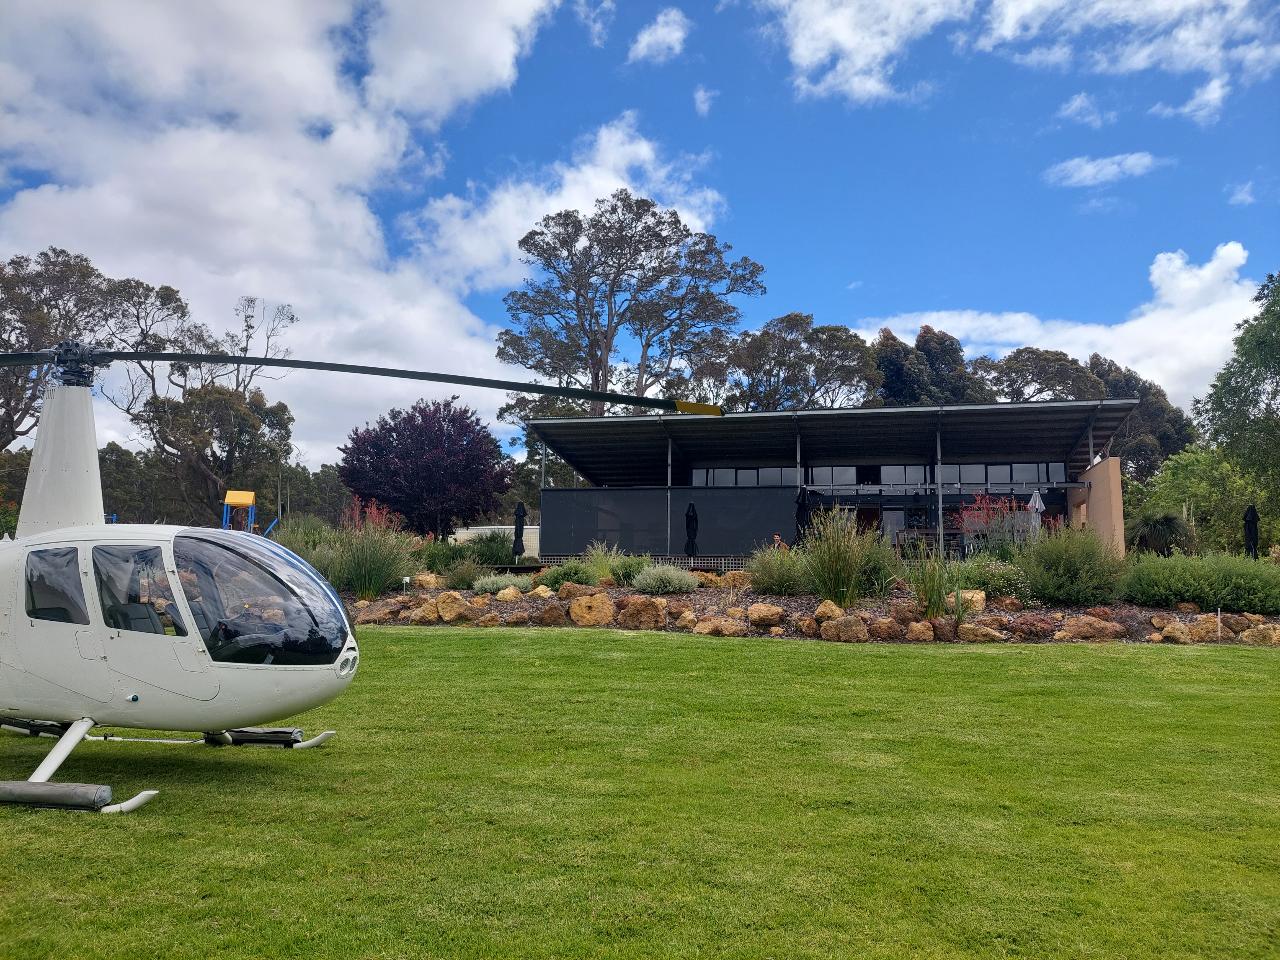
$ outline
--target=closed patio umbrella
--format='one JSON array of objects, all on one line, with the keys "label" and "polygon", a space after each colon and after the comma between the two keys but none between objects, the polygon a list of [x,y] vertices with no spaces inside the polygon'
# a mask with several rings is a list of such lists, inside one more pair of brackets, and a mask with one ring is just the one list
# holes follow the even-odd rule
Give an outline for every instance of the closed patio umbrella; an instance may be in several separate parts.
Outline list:
[{"label": "closed patio umbrella", "polygon": [[684,550],[686,556],[694,557],[698,555],[697,537],[699,525],[699,519],[695,505],[690,501],[685,514],[686,542]]},{"label": "closed patio umbrella", "polygon": [[523,539],[527,511],[523,502],[518,502],[515,511],[515,518],[514,535],[512,551],[514,557],[518,560],[525,552],[525,547]]},{"label": "closed patio umbrella", "polygon": [[1250,504],[1244,515],[1244,531],[1245,553],[1254,560],[1258,559],[1259,551],[1259,515],[1255,505]]}]

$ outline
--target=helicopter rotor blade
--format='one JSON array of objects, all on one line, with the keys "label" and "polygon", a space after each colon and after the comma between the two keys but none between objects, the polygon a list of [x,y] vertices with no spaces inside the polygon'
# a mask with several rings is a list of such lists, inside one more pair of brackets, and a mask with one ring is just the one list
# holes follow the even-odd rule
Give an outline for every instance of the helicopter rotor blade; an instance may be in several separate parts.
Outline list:
[{"label": "helicopter rotor blade", "polygon": [[55,362],[54,356],[48,352],[30,352],[22,353],[0,354],[0,367],[15,367],[41,365]]},{"label": "helicopter rotor blade", "polygon": [[155,352],[103,351],[96,354],[106,360],[264,366],[368,375],[487,388],[657,409],[664,411],[721,416],[724,411],[718,406],[687,401],[636,396],[611,392],[469,376],[402,369],[280,358],[208,354]]}]

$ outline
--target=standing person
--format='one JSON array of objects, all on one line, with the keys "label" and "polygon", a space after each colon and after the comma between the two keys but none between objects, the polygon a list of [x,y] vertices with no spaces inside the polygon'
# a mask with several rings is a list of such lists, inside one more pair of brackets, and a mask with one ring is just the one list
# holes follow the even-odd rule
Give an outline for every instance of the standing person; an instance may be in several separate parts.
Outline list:
[{"label": "standing person", "polygon": [[772,544],[773,548],[786,552],[789,551],[789,545],[781,538],[780,533],[776,532],[773,535],[773,540]]}]

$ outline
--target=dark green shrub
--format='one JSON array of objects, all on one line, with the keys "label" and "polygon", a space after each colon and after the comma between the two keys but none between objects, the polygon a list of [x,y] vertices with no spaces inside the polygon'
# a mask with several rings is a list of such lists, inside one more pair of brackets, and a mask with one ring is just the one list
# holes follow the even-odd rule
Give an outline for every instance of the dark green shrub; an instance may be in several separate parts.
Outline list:
[{"label": "dark green shrub", "polygon": [[859,530],[853,512],[834,510],[816,513],[812,518],[803,545],[803,555],[809,580],[818,595],[842,606],[852,606],[860,597],[885,594],[900,572],[901,566],[893,550],[877,532]]},{"label": "dark green shrub", "polygon": [[1193,602],[1208,612],[1220,608],[1227,611],[1256,613],[1268,615],[1280,614],[1280,568],[1266,562],[1222,554],[1200,556],[1141,554],[1131,558],[1123,588],[1124,599],[1136,604],[1157,607],[1172,607],[1181,602]]},{"label": "dark green shrub", "polygon": [[746,567],[750,575],[752,591],[757,594],[776,596],[791,596],[812,593],[803,553],[800,549],[782,550],[769,545],[755,550]]},{"label": "dark green shrub", "polygon": [[452,590],[471,590],[479,579],[491,573],[490,569],[479,564],[473,558],[465,557],[455,563],[444,572],[443,576],[447,587]]},{"label": "dark green shrub", "polygon": [[558,590],[564,583],[569,582],[587,586],[595,585],[599,580],[582,561],[575,559],[570,559],[559,565],[550,568],[537,576],[538,582],[553,590]]},{"label": "dark green shrub", "polygon": [[1075,606],[1087,606],[1110,602],[1117,597],[1125,563],[1091,530],[1081,530],[1065,527],[1055,532],[1045,533],[1028,543],[1019,554],[1017,564],[1026,575],[1028,587],[1033,598],[1048,604]]},{"label": "dark green shrub", "polygon": [[608,574],[618,586],[630,586],[637,575],[652,565],[652,561],[649,555],[632,555],[620,554],[611,560],[608,569]]},{"label": "dark green shrub", "polygon": [[660,564],[650,566],[640,572],[633,580],[632,587],[638,592],[648,594],[677,594],[692,593],[699,585],[698,578],[687,570],[670,565]]},{"label": "dark green shrub", "polygon": [[513,535],[500,531],[489,531],[475,536],[461,545],[470,557],[480,564],[490,566],[515,564],[515,557],[512,551]]},{"label": "dark green shrub", "polygon": [[1026,603],[1032,600],[1033,596],[1026,573],[1017,565],[987,554],[980,554],[952,565],[952,576],[956,588],[983,590],[991,597],[1010,597]]},{"label": "dark green shrub", "polygon": [[423,544],[416,549],[414,554],[416,562],[424,569],[437,574],[442,574],[466,555],[466,549],[462,546],[442,540],[434,540]]},{"label": "dark green shrub", "polygon": [[1127,524],[1126,539],[1132,549],[1143,552],[1152,552],[1168,558],[1175,550],[1186,554],[1195,551],[1195,535],[1193,529],[1180,515],[1170,512],[1140,513]]}]

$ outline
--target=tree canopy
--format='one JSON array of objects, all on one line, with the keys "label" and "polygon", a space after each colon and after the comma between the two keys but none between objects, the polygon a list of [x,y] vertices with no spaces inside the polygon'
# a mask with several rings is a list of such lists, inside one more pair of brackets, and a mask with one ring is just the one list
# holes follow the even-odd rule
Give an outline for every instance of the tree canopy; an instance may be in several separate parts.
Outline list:
[{"label": "tree canopy", "polygon": [[495,438],[472,408],[456,404],[456,397],[446,401],[420,400],[407,410],[392,409],[372,426],[354,429],[342,451],[339,473],[346,486],[361,499],[376,501],[404,517],[411,530],[443,536],[452,532],[457,524],[465,525],[496,509],[511,482],[511,468]]}]

